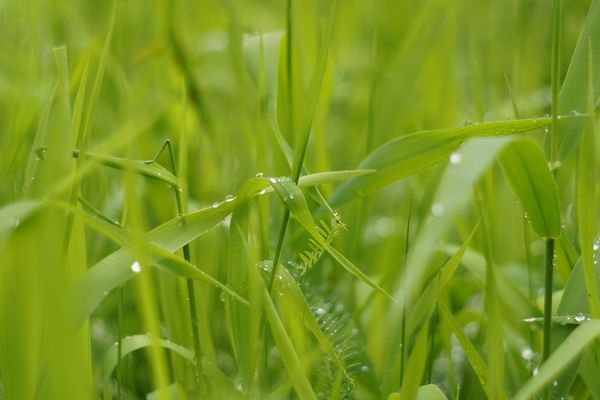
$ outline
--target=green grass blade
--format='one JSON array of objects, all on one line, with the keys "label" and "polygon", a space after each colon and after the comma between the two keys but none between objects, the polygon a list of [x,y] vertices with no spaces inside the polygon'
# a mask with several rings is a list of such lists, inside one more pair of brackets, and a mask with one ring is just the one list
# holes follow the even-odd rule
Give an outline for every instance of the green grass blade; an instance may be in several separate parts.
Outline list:
[{"label": "green grass blade", "polygon": [[600,298],[595,284],[596,278],[594,263],[594,242],[596,215],[596,162],[595,139],[594,96],[592,81],[592,50],[590,41],[589,46],[588,69],[588,89],[587,104],[588,120],[584,127],[577,155],[577,170],[576,174],[577,184],[576,200],[577,210],[577,220],[580,245],[585,274],[586,288],[592,316],[596,319],[600,318]]},{"label": "green grass blade", "polygon": [[267,290],[263,286],[262,291],[262,298],[263,308],[272,333],[275,343],[281,354],[282,359],[289,374],[289,378],[297,393],[300,399],[317,399],[309,380],[305,373],[301,362],[278,314],[272,299]]},{"label": "green grass blade", "polygon": [[[419,387],[416,396],[416,400],[447,400],[447,398],[437,385],[433,384],[429,384],[427,385],[423,385]],[[391,396],[388,400],[392,400]]]},{"label": "green grass blade", "polygon": [[478,378],[479,382],[486,392],[489,398],[495,398],[490,396],[492,394],[488,392],[489,385],[487,383],[489,372],[488,367],[483,358],[464,333],[461,326],[444,303],[440,302],[439,301],[438,306],[442,316],[451,329],[464,351],[466,357]]},{"label": "green grass blade", "polygon": [[330,255],[345,269],[357,278],[377,291],[390,299],[392,297],[374,281],[364,273],[341,253],[325,242],[322,236],[317,229],[316,225],[308,207],[306,200],[301,190],[289,178],[277,178],[270,181],[275,190],[288,209],[302,226],[317,242],[321,244]]},{"label": "green grass blade", "polygon": [[501,154],[499,160],[505,175],[524,208],[535,232],[543,238],[556,238],[560,236],[561,223],[558,193],[556,185],[541,149],[533,140],[524,138],[515,142],[506,148]]},{"label": "green grass blade", "polygon": [[[583,114],[587,113],[587,98],[583,94],[588,92],[588,83],[592,88],[595,95],[594,104],[596,104],[600,93],[600,74],[596,73],[592,77],[588,73],[588,56],[592,58],[592,71],[598,71],[600,64],[600,1],[594,0],[591,4],[588,14],[567,72],[559,96],[559,115],[566,115],[573,112]],[[565,160],[574,152],[584,130],[586,118],[570,118],[560,121],[559,126],[558,149],[558,160]],[[591,52],[588,50],[591,42]]]},{"label": "green grass blade", "polygon": [[498,136],[515,134],[548,127],[550,123],[550,118],[537,118],[509,121],[503,121],[474,124],[455,128],[418,132],[402,136],[383,145],[368,155],[359,165],[356,169],[374,169],[378,172],[364,176],[352,179],[340,187],[333,195],[331,201],[332,205],[338,205],[359,197],[369,194],[389,184],[418,172],[444,160],[466,139],[479,136]]},{"label": "green grass blade", "polygon": [[[176,176],[171,172],[158,163],[139,160],[131,160],[126,158],[104,155],[88,152],[85,157],[89,161],[122,171],[132,170],[132,171],[141,175],[161,181],[178,188],[179,182]],[[83,156],[79,150],[73,150],[73,156],[79,159]]]},{"label": "green grass blade", "polygon": [[532,398],[544,388],[552,382],[554,378],[568,366],[572,361],[576,359],[587,346],[593,343],[600,334],[600,321],[596,320],[592,320],[585,323],[576,328],[558,348],[552,353],[548,359],[539,369],[538,373],[525,384],[514,397],[515,400],[524,400]]}]

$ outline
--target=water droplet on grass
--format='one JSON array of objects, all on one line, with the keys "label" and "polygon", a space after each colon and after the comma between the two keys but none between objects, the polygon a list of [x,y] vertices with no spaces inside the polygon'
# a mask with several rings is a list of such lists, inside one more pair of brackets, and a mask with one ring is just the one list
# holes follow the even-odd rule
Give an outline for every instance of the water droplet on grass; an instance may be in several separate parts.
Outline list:
[{"label": "water droplet on grass", "polygon": [[454,152],[456,153],[452,153],[449,160],[451,164],[456,165],[461,163],[463,158],[462,154],[458,153],[460,152]]},{"label": "water droplet on grass", "polygon": [[575,317],[575,321],[580,323],[586,321],[588,318],[582,313],[577,313]]},{"label": "water droplet on grass", "polygon": [[442,204],[438,203],[432,204],[431,211],[434,216],[439,217],[443,216],[444,212],[445,212],[445,208]]},{"label": "water droplet on grass", "polygon": [[132,272],[137,273],[141,272],[142,268],[141,264],[140,264],[137,260],[132,263],[131,268]]},{"label": "water droplet on grass", "polygon": [[232,195],[227,195],[225,199],[226,202],[230,202],[234,200],[234,196]]},{"label": "water droplet on grass", "polygon": [[258,178],[262,178],[264,176],[263,172],[257,172],[255,176]]},{"label": "water droplet on grass", "polygon": [[323,307],[319,307],[315,310],[315,314],[318,316],[321,316],[325,314],[326,312],[326,311]]}]

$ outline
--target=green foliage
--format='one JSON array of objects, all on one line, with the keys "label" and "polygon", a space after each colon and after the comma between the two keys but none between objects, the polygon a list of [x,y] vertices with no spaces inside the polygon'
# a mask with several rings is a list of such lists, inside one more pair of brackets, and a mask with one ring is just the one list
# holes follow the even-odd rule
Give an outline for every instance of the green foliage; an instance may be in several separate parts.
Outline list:
[{"label": "green foliage", "polygon": [[34,1],[0,2],[0,192],[0,399],[420,399],[597,398],[600,394],[599,267],[597,109],[600,90],[600,1],[406,1],[306,0],[237,2],[164,0],[146,2]]}]

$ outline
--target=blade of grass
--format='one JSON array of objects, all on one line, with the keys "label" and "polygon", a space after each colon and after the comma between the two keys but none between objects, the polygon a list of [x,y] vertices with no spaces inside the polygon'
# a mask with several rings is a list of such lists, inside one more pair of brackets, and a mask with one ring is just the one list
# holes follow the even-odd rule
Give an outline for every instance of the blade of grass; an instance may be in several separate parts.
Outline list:
[{"label": "blade of grass", "polygon": [[529,380],[514,396],[514,400],[523,400],[531,398],[551,383],[554,378],[562,371],[589,345],[600,335],[600,321],[595,320],[586,322],[575,329],[559,347],[552,353],[548,359],[539,369],[538,373]]},{"label": "blade of grass", "polygon": [[501,136],[522,133],[550,126],[550,118],[537,118],[509,121],[503,121],[483,123],[448,129],[418,132],[402,136],[387,143],[374,150],[359,164],[358,169],[374,169],[378,171],[363,177],[356,177],[343,184],[333,195],[330,203],[335,206],[340,205],[355,198],[367,195],[389,184],[418,172],[444,160],[466,139],[479,136]]},{"label": "blade of grass", "polygon": [[[600,65],[600,1],[595,0],[591,3],[583,29],[578,41],[561,88],[558,101],[558,114],[563,115],[570,113],[584,114],[587,109],[588,100],[583,94],[587,92],[588,84],[592,86],[595,97],[593,103],[596,104],[600,93],[600,73],[589,77],[588,70],[588,60],[590,55],[592,59],[592,69],[597,72]],[[564,161],[574,152],[576,148],[586,123],[586,119],[573,118],[560,121],[558,128],[558,159]],[[591,42],[591,54],[588,46]]]},{"label": "blade of grass", "polygon": [[576,180],[577,178],[577,191],[576,196],[578,233],[585,274],[585,281],[591,315],[595,319],[600,319],[600,297],[598,293],[594,263],[594,241],[596,214],[596,188],[595,143],[594,90],[592,83],[593,79],[592,74],[592,47],[590,39],[588,50],[588,89],[587,104],[588,122],[584,128],[578,150]]}]

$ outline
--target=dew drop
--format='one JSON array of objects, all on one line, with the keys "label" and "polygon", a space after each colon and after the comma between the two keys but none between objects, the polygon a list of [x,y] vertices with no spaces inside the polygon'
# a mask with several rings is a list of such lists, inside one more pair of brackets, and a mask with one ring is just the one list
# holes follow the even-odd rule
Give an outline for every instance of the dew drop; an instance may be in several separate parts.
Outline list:
[{"label": "dew drop", "polygon": [[141,264],[136,260],[131,265],[131,269],[134,273],[138,273],[141,272],[142,268]]},{"label": "dew drop", "polygon": [[463,156],[459,152],[455,152],[453,153],[452,153],[449,159],[450,163],[454,165],[460,164],[462,162]]},{"label": "dew drop", "polygon": [[587,319],[587,317],[582,313],[577,313],[575,317],[575,321],[580,323],[586,321]]},{"label": "dew drop", "polygon": [[321,316],[325,314],[326,312],[326,311],[323,307],[319,307],[315,310],[315,314],[318,316]]},{"label": "dew drop", "polygon": [[260,178],[264,177],[264,173],[262,172],[257,172],[255,176],[258,178]]},{"label": "dew drop", "polygon": [[593,250],[596,251],[598,251],[600,249],[600,245],[597,243],[596,242],[593,246]]},{"label": "dew drop", "polygon": [[361,365],[361,369],[360,367],[361,372],[365,373],[369,371],[369,367],[367,365],[363,365],[362,367]]},{"label": "dew drop", "polygon": [[436,203],[432,205],[431,210],[432,214],[437,217],[441,217],[444,214],[445,210],[444,206],[443,205],[439,203]]},{"label": "dew drop", "polygon": [[227,195],[225,199],[226,202],[230,202],[234,200],[234,196],[232,195]]},{"label": "dew drop", "polygon": [[212,204],[212,208],[217,208],[219,207],[219,203],[217,202],[216,202]]}]

